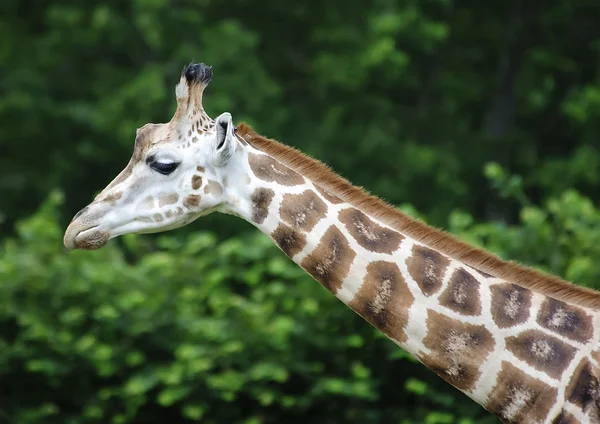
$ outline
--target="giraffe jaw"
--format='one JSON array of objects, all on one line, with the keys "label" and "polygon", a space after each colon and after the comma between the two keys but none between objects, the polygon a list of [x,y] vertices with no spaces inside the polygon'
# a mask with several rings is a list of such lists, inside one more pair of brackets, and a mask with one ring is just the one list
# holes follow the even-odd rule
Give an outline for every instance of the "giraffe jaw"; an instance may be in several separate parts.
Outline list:
[{"label": "giraffe jaw", "polygon": [[[190,213],[184,217],[159,226],[149,225],[148,220],[139,218],[128,221],[114,222],[114,213],[111,219],[105,215],[98,218],[88,218],[84,212],[81,216],[76,216],[66,229],[63,241],[66,248],[70,249],[95,250],[100,248],[106,245],[110,239],[126,234],[148,234],[162,232],[178,228],[188,224],[200,217],[208,214],[217,209],[216,207],[197,213]],[[91,208],[89,206],[83,210],[86,212]]]}]

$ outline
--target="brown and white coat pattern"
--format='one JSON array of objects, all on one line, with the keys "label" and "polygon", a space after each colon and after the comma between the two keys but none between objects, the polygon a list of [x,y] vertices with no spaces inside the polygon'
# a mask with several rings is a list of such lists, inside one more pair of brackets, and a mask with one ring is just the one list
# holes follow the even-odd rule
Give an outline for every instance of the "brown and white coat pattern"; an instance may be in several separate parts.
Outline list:
[{"label": "brown and white coat pattern", "polygon": [[[405,215],[347,182],[323,165],[286,146],[260,136],[242,123],[234,133],[231,115],[226,112],[213,121],[202,109],[202,93],[213,73],[205,64],[192,64],[185,68],[176,90],[177,111],[169,124],[148,124],[138,131],[132,159],[123,172],[72,220],[64,235],[66,247],[94,249],[104,246],[109,239],[127,233],[164,231],[181,226],[215,210],[243,217],[273,239],[282,251],[346,304],[455,387],[459,389],[507,423],[600,423],[600,294],[507,262],[478,250]],[[162,175],[161,168],[177,162],[177,166]]]},{"label": "brown and white coat pattern", "polygon": [[506,422],[522,423],[599,422],[600,388],[598,381],[599,363],[600,315],[593,309],[553,299],[516,283],[493,277],[439,252],[366,214],[267,154],[252,147],[252,133],[240,136],[251,145],[245,146],[243,164],[250,182],[241,192],[238,207],[228,211],[246,219],[272,238],[288,256],[351,308],[447,381],[462,391]]}]

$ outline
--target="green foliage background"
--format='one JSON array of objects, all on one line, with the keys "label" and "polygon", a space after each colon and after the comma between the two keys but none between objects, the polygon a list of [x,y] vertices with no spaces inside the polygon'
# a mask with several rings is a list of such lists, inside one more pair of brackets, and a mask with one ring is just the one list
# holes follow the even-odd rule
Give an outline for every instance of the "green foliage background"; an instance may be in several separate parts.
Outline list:
[{"label": "green foliage background", "polygon": [[262,2],[198,0],[3,1],[0,10],[0,423],[39,424],[204,422],[209,423],[495,423],[495,419],[410,358],[293,265],[266,237],[231,217],[209,217],[177,231],[159,236],[126,236],[95,252],[65,252],[61,237],[69,219],[121,170],[130,157],[136,126],[169,120],[174,110],[174,87],[183,65],[194,59],[213,65],[215,76],[205,95],[205,107],[212,116],[229,110],[235,118],[327,162],[343,175],[409,212],[502,256],[544,269],[583,285],[600,288],[600,211],[597,206],[600,183],[600,33],[595,2],[455,2],[451,0]]}]

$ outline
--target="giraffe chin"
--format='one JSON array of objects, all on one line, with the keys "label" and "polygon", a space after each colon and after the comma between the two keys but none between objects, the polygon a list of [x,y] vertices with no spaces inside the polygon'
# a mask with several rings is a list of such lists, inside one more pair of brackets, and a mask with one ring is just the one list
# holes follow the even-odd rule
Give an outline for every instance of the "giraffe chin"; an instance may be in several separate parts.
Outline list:
[{"label": "giraffe chin", "polygon": [[73,237],[69,238],[65,237],[64,243],[66,247],[71,249],[94,250],[98,249],[106,245],[110,237],[108,233],[99,229],[98,227],[93,227],[79,232]]}]

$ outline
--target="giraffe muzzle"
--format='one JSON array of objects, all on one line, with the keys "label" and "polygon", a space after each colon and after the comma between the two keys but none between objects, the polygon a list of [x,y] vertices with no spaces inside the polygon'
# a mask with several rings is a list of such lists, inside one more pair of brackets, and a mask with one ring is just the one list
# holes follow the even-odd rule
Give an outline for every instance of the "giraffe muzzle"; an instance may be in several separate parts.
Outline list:
[{"label": "giraffe muzzle", "polygon": [[105,245],[109,239],[109,233],[103,229],[97,224],[98,220],[94,215],[90,216],[89,209],[91,208],[88,206],[76,214],[66,230],[63,241],[64,245],[69,249],[77,249],[92,250],[97,249]]},{"label": "giraffe muzzle", "polygon": [[107,232],[102,230],[98,227],[93,227],[85,229],[71,228],[70,225],[65,233],[64,240],[64,245],[69,249],[75,249],[94,250],[104,246],[109,241],[109,236]]}]

